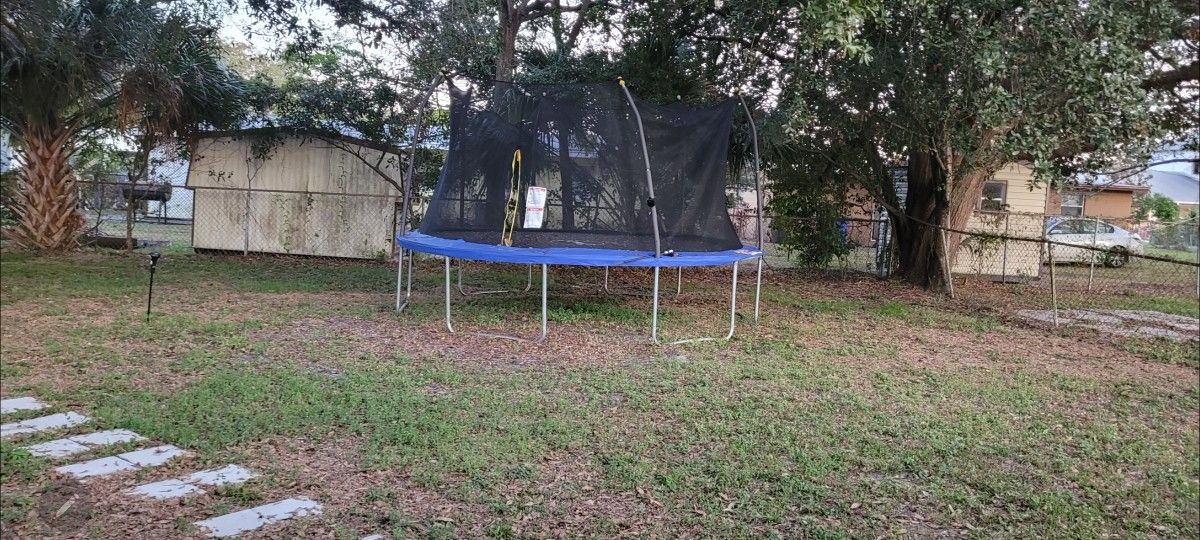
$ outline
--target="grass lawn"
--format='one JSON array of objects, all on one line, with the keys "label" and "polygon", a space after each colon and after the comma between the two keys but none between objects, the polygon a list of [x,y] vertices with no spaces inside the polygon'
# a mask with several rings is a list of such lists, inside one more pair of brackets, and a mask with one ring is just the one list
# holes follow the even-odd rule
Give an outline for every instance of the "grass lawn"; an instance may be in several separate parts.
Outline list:
[{"label": "grass lawn", "polygon": [[1187,262],[1198,262],[1196,251],[1163,248],[1151,246],[1147,246],[1146,250],[1146,254],[1160,257],[1171,258]]},{"label": "grass lawn", "polygon": [[[94,428],[125,428],[194,453],[183,463],[78,485],[56,476],[18,446],[48,438],[0,443],[5,537],[191,537],[194,520],[292,496],[308,496],[327,506],[323,515],[273,525],[259,536],[357,538],[374,532],[397,538],[684,537],[755,538],[1138,536],[1196,538],[1200,533],[1200,377],[1196,345],[1030,326],[976,300],[951,301],[894,283],[864,278],[834,279],[778,269],[764,276],[762,324],[749,322],[748,288],[741,289],[741,322],[733,342],[669,347],[649,346],[647,298],[598,294],[600,271],[552,268],[549,343],[537,346],[470,335],[472,329],[536,334],[536,296],[454,298],[457,334],[447,334],[441,318],[440,262],[421,261],[411,311],[392,313],[394,268],[372,263],[169,254],[156,276],[154,317],[144,321],[145,257],[88,252],[57,259],[5,253],[0,265],[0,367],[4,397],[31,395],[94,417]],[[720,333],[725,323],[728,271],[685,271],[683,295],[664,295],[663,337]],[[241,463],[261,475],[244,485],[168,503],[132,502],[120,492],[130,486],[229,463]],[[464,276],[467,287],[525,286],[525,269],[471,265]],[[648,286],[645,272],[613,271],[614,284],[628,290]],[[1129,301],[1189,313],[1186,302],[1131,296]],[[1034,287],[1013,293],[1013,305],[1043,303],[1045,291]]]}]

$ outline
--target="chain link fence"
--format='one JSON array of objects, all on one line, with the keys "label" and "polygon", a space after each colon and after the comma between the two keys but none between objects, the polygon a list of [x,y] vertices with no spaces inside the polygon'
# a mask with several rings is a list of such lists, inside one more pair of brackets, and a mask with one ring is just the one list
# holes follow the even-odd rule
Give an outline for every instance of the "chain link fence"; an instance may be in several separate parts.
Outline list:
[{"label": "chain link fence", "polygon": [[1200,261],[1197,246],[1197,223],[1195,219],[1172,222],[1137,222],[1091,218],[1035,217],[1045,223],[1040,237],[1019,237],[970,228],[965,232],[955,269],[974,263],[977,268],[993,268],[1007,259],[1010,270],[1018,276],[1003,283],[985,272],[954,272],[952,294],[967,302],[1000,308],[1023,319],[1055,326],[1080,326],[1115,335],[1165,338],[1176,341],[1200,341]]},{"label": "chain link fence", "polygon": [[81,243],[116,248],[125,247],[127,235],[133,247],[180,250],[191,248],[192,224],[192,191],[168,184],[155,184],[135,185],[99,177],[93,180],[77,181],[79,211],[84,219],[85,227]]},{"label": "chain link fence", "polygon": [[131,201],[129,183],[99,181],[78,181],[80,210],[86,221],[83,243],[118,248],[125,247],[128,226],[134,248],[238,254],[266,254],[386,260],[394,256],[393,237],[399,217],[399,196],[390,196],[216,187],[192,188],[151,186],[135,187]]},{"label": "chain link fence", "polygon": [[[885,218],[843,218],[830,220],[825,225],[829,230],[824,241],[832,246],[833,255],[821,264],[807,262],[803,256],[788,248],[786,233],[771,226],[774,222],[781,224],[803,220],[815,224],[813,219],[765,215],[763,221],[763,249],[767,265],[772,268],[785,269],[800,269],[825,272],[837,277],[865,273],[881,277],[890,277],[893,264],[891,222]],[[748,245],[756,245],[758,240],[758,219],[753,209],[733,209],[730,214],[741,240]],[[816,230],[822,227],[809,227]]]},{"label": "chain link fence", "polygon": [[[975,304],[1001,309],[1050,323],[1118,324],[1121,317],[1144,317],[1144,311],[1162,310],[1196,316],[1200,300],[1200,221],[1196,216],[1174,221],[1063,217],[1009,212],[976,212],[962,231],[942,229],[946,241],[959,246],[951,267],[943,269],[957,297]],[[763,217],[766,260],[773,268],[799,268],[835,276],[856,273],[887,277],[895,267],[895,244],[888,218],[847,218],[826,220],[816,234],[833,245],[835,254],[822,264],[805,263],[780,243],[782,232],[768,227],[783,220]],[[735,210],[734,223],[744,241],[753,244],[757,237],[757,218],[752,210]],[[1200,340],[1192,322],[1181,323],[1186,327],[1183,335]],[[820,229],[827,229],[829,237],[821,237]]]},{"label": "chain link fence", "polygon": [[[942,230],[958,249],[947,272],[957,298],[1011,311],[1040,313],[1030,316],[1051,322],[1079,318],[1072,310],[1166,309],[1178,313],[1195,313],[1200,297],[1200,221],[1195,217],[1170,222],[1052,216],[1006,212],[976,212],[962,231]],[[394,236],[400,216],[400,197],[390,196],[213,187],[192,189],[161,184],[131,187],[127,183],[99,178],[78,182],[80,211],[86,221],[84,243],[123,249],[128,230],[136,247],[162,251],[292,255],[380,260],[394,259]],[[817,230],[818,239],[836,245],[836,254],[817,265],[787,249],[786,227],[773,227],[787,219],[804,219],[816,224],[816,218],[787,218],[764,215],[761,234],[768,267],[816,270],[833,277],[867,274],[886,278],[894,271],[896,248],[889,220],[885,216],[825,220]],[[752,209],[733,208],[730,215],[745,244],[757,244],[760,221]]]}]

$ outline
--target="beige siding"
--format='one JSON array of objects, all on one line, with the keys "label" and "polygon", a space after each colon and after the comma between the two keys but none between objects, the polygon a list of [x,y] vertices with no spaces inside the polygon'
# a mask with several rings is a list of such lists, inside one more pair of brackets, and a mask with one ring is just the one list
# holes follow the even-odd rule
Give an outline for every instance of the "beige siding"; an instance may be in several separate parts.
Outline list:
[{"label": "beige siding", "polygon": [[1032,186],[1033,172],[1031,168],[1020,164],[1010,164],[995,173],[992,179],[1005,181],[1007,186],[1006,191],[1006,203],[1010,212],[1023,213],[1043,213],[1046,207],[1047,189],[1045,185]]},{"label": "beige siding", "polygon": [[[963,242],[957,254],[953,269],[954,273],[1017,279],[1038,277],[1041,269],[1041,252],[1039,243],[1015,241],[1004,242],[997,238],[990,240],[978,237],[970,237]],[[1043,214],[992,213],[975,212],[969,220],[966,230],[980,233],[1027,238],[1039,238],[1042,233],[1044,218]]]},{"label": "beige siding", "polygon": [[[247,160],[251,152],[247,141],[221,138],[198,140],[189,170],[188,186],[195,189],[194,248],[343,257],[368,258],[392,252],[395,210],[399,198],[395,189],[358,157],[322,141],[292,138],[275,147],[266,160]],[[388,153],[379,163],[394,178],[400,178],[400,159]],[[361,150],[373,164],[380,154],[373,150]],[[247,221],[247,197],[249,201],[249,227]]]},{"label": "beige siding", "polygon": [[[1006,182],[1005,202],[1008,206],[1008,212],[974,212],[966,225],[966,230],[978,233],[1028,238],[1041,238],[1047,199],[1047,186],[1032,184],[1033,172],[1028,166],[1014,163],[1006,166],[994,174],[993,179]],[[1004,241],[983,237],[970,237],[963,242],[956,256],[953,273],[966,274],[1012,279],[1030,278],[1039,276],[1041,265],[1040,245],[1034,242]]]},{"label": "beige siding", "polygon": [[226,138],[219,139],[201,139],[195,144],[190,158],[186,186],[191,187],[212,187],[243,188],[247,187],[247,166],[248,145]]},{"label": "beige siding", "polygon": [[243,223],[245,215],[245,192],[205,189],[196,189],[193,198],[194,204],[193,247],[199,249],[234,250],[242,251],[244,245],[244,234]]}]

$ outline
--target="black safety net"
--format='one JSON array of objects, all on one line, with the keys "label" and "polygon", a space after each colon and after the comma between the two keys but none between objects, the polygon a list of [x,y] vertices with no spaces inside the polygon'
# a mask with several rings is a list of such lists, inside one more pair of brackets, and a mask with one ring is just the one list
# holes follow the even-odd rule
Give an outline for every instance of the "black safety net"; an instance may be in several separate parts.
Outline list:
[{"label": "black safety net", "polygon": [[742,247],[727,211],[725,191],[729,140],[735,101],[729,100],[708,108],[694,108],[678,104],[663,106],[628,97],[618,83],[574,84],[520,84],[499,82],[451,92],[449,150],[434,194],[419,228],[428,235],[486,244],[525,247],[584,247],[654,251],[655,243],[643,146],[634,106],[640,114],[650,164],[662,251],[718,251]]}]

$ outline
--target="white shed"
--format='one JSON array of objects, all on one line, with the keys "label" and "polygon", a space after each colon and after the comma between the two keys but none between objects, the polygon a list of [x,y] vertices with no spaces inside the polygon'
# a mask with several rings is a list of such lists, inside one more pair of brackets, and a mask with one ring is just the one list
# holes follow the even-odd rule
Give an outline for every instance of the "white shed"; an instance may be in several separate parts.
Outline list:
[{"label": "white shed", "polygon": [[399,184],[403,172],[401,152],[342,135],[332,140],[301,134],[262,130],[210,133],[193,140],[186,187],[193,190],[193,249],[356,258],[377,258],[392,255],[401,193],[378,173],[373,166]]}]

